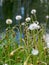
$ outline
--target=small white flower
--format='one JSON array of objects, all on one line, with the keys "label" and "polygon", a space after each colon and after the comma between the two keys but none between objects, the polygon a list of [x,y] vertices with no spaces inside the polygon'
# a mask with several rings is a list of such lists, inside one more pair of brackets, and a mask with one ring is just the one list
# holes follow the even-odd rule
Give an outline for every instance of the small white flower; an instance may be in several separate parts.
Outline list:
[{"label": "small white flower", "polygon": [[5,65],[9,65],[7,64],[2,64]]},{"label": "small white flower", "polygon": [[47,15],[46,18],[47,20],[49,17],[49,15]]},{"label": "small white flower", "polygon": [[17,15],[16,18],[16,20],[21,20],[22,18],[22,16],[21,15]]},{"label": "small white flower", "polygon": [[28,22],[31,20],[30,16],[29,18],[28,16],[25,20]]},{"label": "small white flower", "polygon": [[33,49],[32,52],[33,55],[38,55],[39,51],[37,49]]},{"label": "small white flower", "polygon": [[24,21],[21,25],[25,25]]},{"label": "small white flower", "polygon": [[39,29],[41,27],[35,23],[32,24],[31,23],[28,29],[32,30],[37,29]]},{"label": "small white flower", "polygon": [[49,48],[49,43],[47,43],[47,48]]},{"label": "small white flower", "polygon": [[6,24],[12,24],[12,20],[11,19],[7,19],[6,22]]},{"label": "small white flower", "polygon": [[33,8],[31,11],[31,14],[35,14],[36,12],[35,8],[34,10]]}]

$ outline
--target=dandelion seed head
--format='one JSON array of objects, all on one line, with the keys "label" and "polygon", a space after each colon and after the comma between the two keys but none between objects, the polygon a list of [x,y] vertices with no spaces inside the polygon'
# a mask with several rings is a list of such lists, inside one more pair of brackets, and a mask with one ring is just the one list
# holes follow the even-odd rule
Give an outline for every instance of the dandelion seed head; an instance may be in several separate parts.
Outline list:
[{"label": "dandelion seed head", "polygon": [[27,28],[31,30],[38,29],[41,27],[35,23],[31,24],[29,24],[31,25]]},{"label": "dandelion seed head", "polygon": [[35,14],[36,12],[35,8],[34,10],[33,8],[31,11],[31,14]]},{"label": "dandelion seed head", "polygon": [[7,19],[6,22],[6,24],[12,24],[12,20],[11,19]]},{"label": "dandelion seed head", "polygon": [[21,15],[17,15],[16,18],[16,20],[21,20],[22,18],[22,16]]},{"label": "dandelion seed head", "polygon": [[25,20],[27,21],[25,22],[28,22],[32,19],[29,17],[28,16]]}]

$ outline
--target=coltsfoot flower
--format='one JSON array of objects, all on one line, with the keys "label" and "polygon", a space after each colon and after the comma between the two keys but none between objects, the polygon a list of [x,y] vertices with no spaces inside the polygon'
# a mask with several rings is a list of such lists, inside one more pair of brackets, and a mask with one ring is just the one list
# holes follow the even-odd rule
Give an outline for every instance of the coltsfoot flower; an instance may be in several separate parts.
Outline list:
[{"label": "coltsfoot flower", "polygon": [[35,23],[32,24],[31,23],[28,29],[32,30],[36,29],[40,29],[40,26]]},{"label": "coltsfoot flower", "polygon": [[22,18],[22,16],[21,15],[17,15],[16,18],[16,20],[21,20]]},{"label": "coltsfoot flower", "polygon": [[35,14],[36,12],[35,8],[34,10],[33,8],[31,11],[31,14]]},{"label": "coltsfoot flower", "polygon": [[12,20],[11,19],[7,19],[6,22],[6,24],[12,24]]},{"label": "coltsfoot flower", "polygon": [[47,48],[49,48],[49,43],[47,43]]},{"label": "coltsfoot flower", "polygon": [[49,19],[49,15],[48,16],[47,14],[46,19]]},{"label": "coltsfoot flower", "polygon": [[28,22],[32,19],[29,17],[28,16],[25,20],[27,21],[25,22]]},{"label": "coltsfoot flower", "polygon": [[38,55],[39,51],[37,49],[33,49],[32,52],[33,55]]}]

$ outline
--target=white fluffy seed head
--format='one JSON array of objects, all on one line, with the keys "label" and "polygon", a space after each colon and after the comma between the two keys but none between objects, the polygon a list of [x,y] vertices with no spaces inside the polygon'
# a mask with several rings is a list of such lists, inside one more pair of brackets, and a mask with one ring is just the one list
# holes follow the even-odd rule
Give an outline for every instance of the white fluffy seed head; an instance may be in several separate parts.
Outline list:
[{"label": "white fluffy seed head", "polygon": [[32,19],[29,17],[28,17],[24,20],[27,22],[28,22]]},{"label": "white fluffy seed head", "polygon": [[40,29],[40,26],[35,23],[31,24],[30,24],[28,28],[30,30]]},{"label": "white fluffy seed head", "polygon": [[33,8],[31,11],[31,14],[35,14],[36,12],[35,8],[34,10]]},{"label": "white fluffy seed head", "polygon": [[21,15],[17,15],[16,18],[16,20],[21,20],[22,18],[22,16]]},{"label": "white fluffy seed head", "polygon": [[11,19],[7,19],[6,22],[6,24],[12,24],[12,20]]}]

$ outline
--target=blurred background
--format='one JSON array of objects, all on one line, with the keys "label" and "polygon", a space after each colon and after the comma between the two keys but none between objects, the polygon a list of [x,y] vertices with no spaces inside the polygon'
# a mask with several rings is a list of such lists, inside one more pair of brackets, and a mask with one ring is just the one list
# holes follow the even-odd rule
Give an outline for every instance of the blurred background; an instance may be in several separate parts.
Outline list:
[{"label": "blurred background", "polygon": [[[48,15],[49,15],[49,0],[0,0],[0,32],[5,30],[6,26],[7,27],[6,23],[6,19],[10,18],[14,21],[13,22],[12,26],[16,24],[18,24],[18,23],[15,18],[16,15],[22,15],[22,17],[23,17],[21,22],[24,22],[26,17],[31,15],[30,14],[30,13],[32,9],[36,9],[37,11],[37,15],[36,13],[37,17],[37,19],[41,24],[42,22],[42,24],[46,22],[45,16]],[[49,21],[47,24],[47,28],[49,28]]]}]

